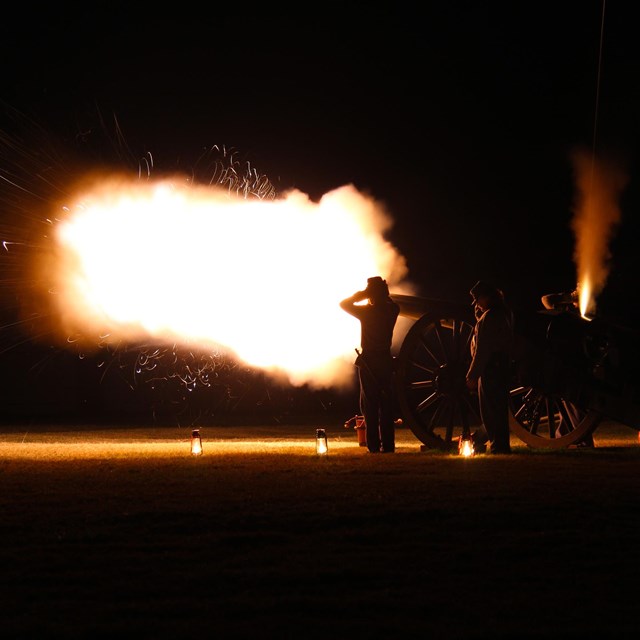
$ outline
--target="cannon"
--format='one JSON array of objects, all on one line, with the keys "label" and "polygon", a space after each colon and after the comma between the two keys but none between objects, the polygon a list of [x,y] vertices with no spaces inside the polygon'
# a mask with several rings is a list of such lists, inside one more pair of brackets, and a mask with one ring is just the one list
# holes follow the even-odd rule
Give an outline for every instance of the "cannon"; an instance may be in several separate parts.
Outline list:
[{"label": "cannon", "polygon": [[[640,387],[636,370],[640,349],[640,336],[628,327],[597,317],[586,319],[562,295],[543,297],[544,308],[534,312],[514,312],[515,335],[509,399],[510,432],[532,448],[559,449],[586,443],[604,418],[640,430]],[[400,315],[413,321],[404,338],[395,359],[395,379],[398,408],[402,421],[427,448],[449,451],[457,447],[460,439],[481,425],[477,394],[469,393],[464,379],[470,362],[470,345],[475,323],[473,308],[467,303],[393,294],[392,298],[400,305]]]}]

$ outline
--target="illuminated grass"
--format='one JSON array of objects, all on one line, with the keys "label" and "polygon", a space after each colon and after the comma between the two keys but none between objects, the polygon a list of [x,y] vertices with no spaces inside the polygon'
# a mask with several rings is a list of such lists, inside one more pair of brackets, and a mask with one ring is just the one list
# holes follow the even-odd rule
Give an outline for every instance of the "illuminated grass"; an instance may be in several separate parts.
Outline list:
[{"label": "illuminated grass", "polygon": [[[635,591],[627,586],[640,559],[637,541],[640,445],[633,429],[599,429],[594,451],[573,450],[539,455],[521,446],[513,456],[482,456],[472,459],[421,451],[418,441],[406,429],[398,430],[398,455],[370,455],[358,445],[355,434],[339,426],[328,430],[330,455],[322,459],[315,454],[315,429],[231,428],[202,430],[204,456],[189,455],[189,429],[45,430],[6,428],[0,436],[0,491],[3,624],[5,637],[107,638],[132,633],[141,638],[252,637],[258,628],[263,638],[425,637],[478,638],[479,623],[490,625],[493,637],[521,637],[523,626],[531,638],[556,637],[633,637],[637,615]],[[492,616],[489,610],[507,601],[509,615]]]},{"label": "illuminated grass", "polygon": [[[45,427],[20,431],[15,427],[0,435],[0,458],[42,460],[177,458],[191,457],[189,430],[150,429],[134,428],[130,429],[96,430],[81,429],[76,431],[49,430]],[[269,454],[317,457],[313,428],[293,428],[243,427],[218,429],[214,427],[203,431],[203,457]],[[640,440],[636,431],[624,425],[606,423],[598,428],[594,434],[595,452],[605,449],[640,446]],[[358,446],[355,434],[350,430],[334,429],[329,438],[329,455],[347,457],[365,455],[367,448]],[[457,458],[458,456],[432,450],[422,452],[421,444],[408,429],[397,429],[397,454],[441,455]],[[561,450],[530,449],[512,435],[512,447],[515,454],[569,455],[577,451],[572,448]],[[586,450],[577,452],[584,454]]]}]

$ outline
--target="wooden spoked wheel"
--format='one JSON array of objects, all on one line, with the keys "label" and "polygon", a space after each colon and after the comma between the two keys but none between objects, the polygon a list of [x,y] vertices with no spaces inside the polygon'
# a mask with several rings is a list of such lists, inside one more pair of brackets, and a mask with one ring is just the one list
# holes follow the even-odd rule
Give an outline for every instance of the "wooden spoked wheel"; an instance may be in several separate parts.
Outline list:
[{"label": "wooden spoked wheel", "polygon": [[561,449],[572,445],[589,444],[593,433],[602,419],[602,415],[594,411],[581,409],[568,399],[557,393],[530,386],[514,386],[510,392],[510,431],[528,445],[533,448]]},{"label": "wooden spoked wheel", "polygon": [[443,317],[439,314],[425,314],[414,323],[405,337],[396,360],[396,388],[399,406],[403,422],[426,447],[448,451],[457,448],[459,436],[470,433],[481,424],[477,396],[469,392],[465,384],[465,377],[470,361],[470,345],[474,326],[472,317]]}]

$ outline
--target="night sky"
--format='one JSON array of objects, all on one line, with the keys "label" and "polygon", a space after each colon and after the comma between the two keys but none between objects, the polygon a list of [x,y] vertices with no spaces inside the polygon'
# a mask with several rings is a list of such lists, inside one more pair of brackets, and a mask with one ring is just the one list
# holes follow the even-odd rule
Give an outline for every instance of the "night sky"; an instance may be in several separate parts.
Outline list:
[{"label": "night sky", "polygon": [[[395,4],[377,9],[366,3],[314,3],[288,8],[176,5],[164,12],[158,4],[93,3],[66,9],[57,4],[44,9],[20,8],[0,25],[3,76],[0,100],[41,123],[44,129],[72,147],[117,123],[134,158],[151,151],[159,168],[186,167],[204,148],[219,144],[236,150],[281,191],[294,187],[316,198],[349,182],[386,204],[395,222],[389,238],[408,261],[410,279],[428,296],[468,300],[468,289],[480,278],[494,280],[514,302],[538,308],[542,294],[573,289],[576,283],[571,224],[575,187],[570,154],[578,148],[617,159],[629,176],[621,202],[622,222],[611,243],[612,270],[600,304],[603,310],[632,319],[637,255],[640,118],[640,53],[632,7],[627,3],[594,0],[524,3],[454,1]],[[11,130],[11,119],[0,121],[1,129]]]}]

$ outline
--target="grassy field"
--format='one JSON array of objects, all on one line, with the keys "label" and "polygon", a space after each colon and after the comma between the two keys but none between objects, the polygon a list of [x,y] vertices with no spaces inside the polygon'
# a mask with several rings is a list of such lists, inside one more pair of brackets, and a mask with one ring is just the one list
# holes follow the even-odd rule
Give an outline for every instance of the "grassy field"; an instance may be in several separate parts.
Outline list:
[{"label": "grassy field", "polygon": [[399,428],[397,454],[372,456],[358,445],[354,431],[327,424],[329,456],[316,456],[313,427],[224,427],[203,429],[204,456],[189,455],[189,429],[4,427],[0,432],[2,619],[2,638],[111,638],[124,633],[140,638],[486,638],[637,638],[640,554],[640,448],[637,431],[611,423],[599,426],[592,450],[534,451],[515,440],[513,456],[480,456],[470,459],[422,449],[410,431]]}]

